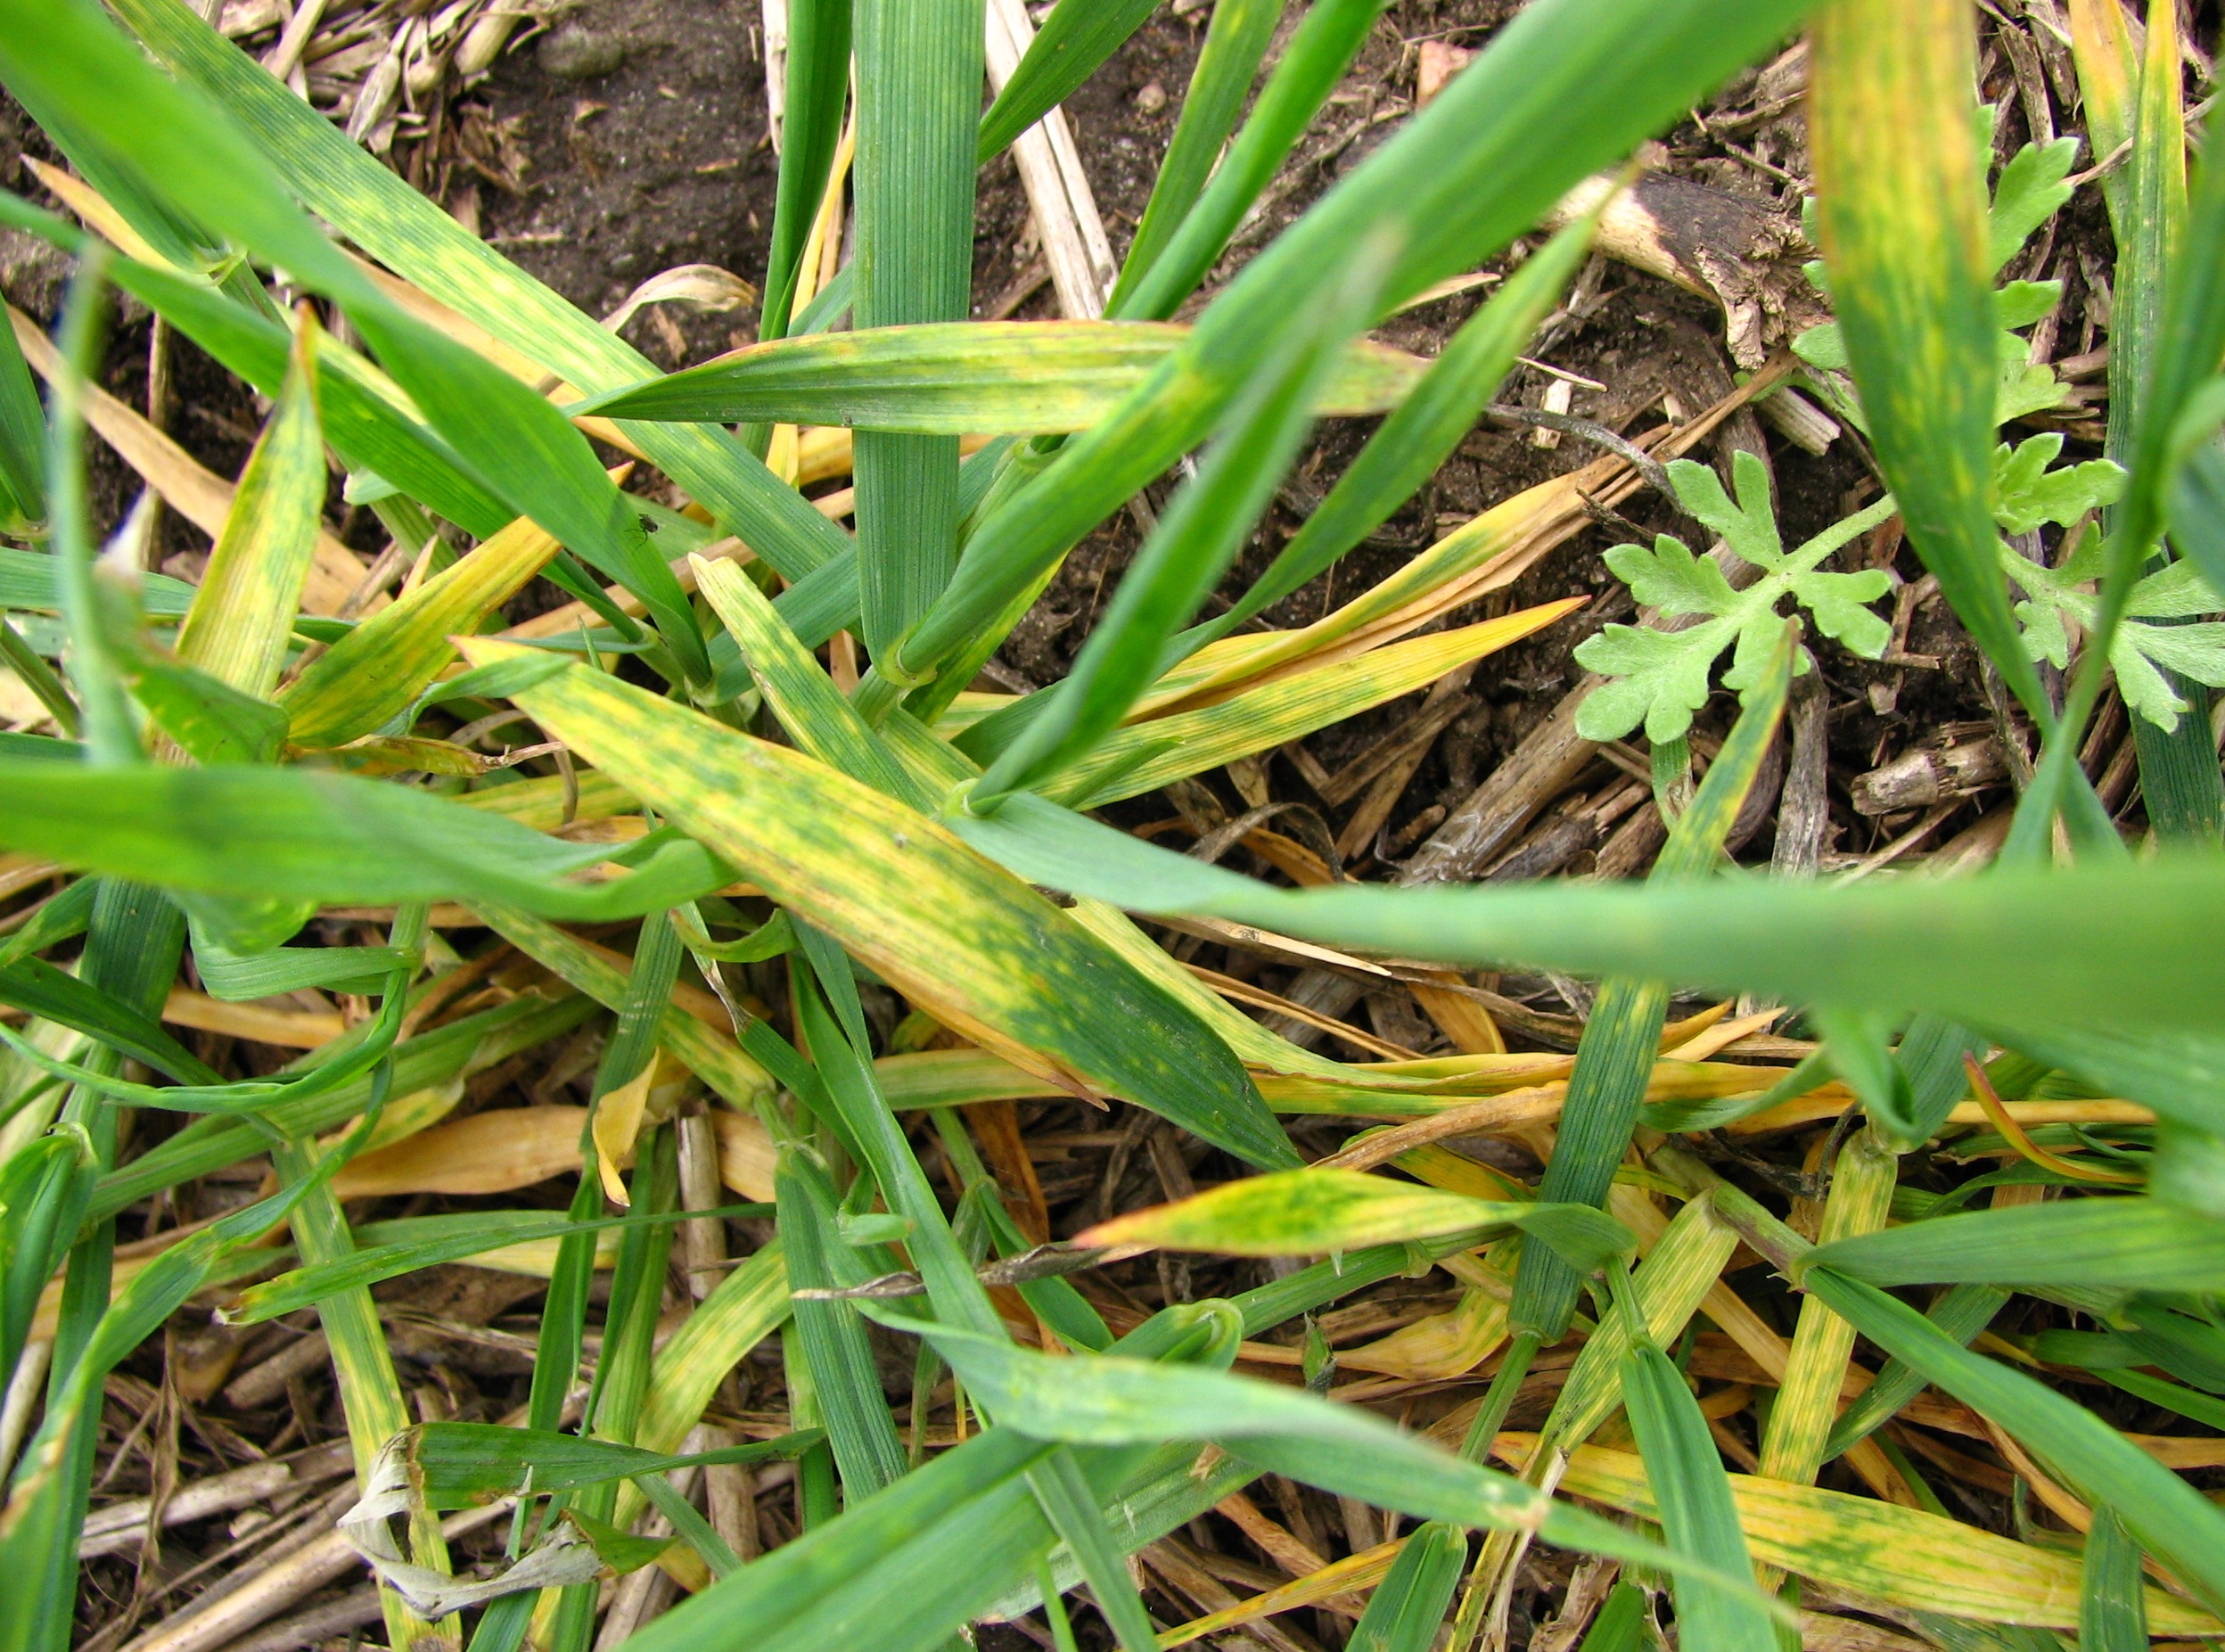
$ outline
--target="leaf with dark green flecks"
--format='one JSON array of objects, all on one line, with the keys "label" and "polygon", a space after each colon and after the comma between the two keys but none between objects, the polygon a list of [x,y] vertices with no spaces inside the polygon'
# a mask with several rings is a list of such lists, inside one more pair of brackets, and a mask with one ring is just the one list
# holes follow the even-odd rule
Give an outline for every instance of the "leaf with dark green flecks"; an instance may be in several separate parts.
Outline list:
[{"label": "leaf with dark green flecks", "polygon": [[558,542],[530,521],[519,520],[361,624],[308,666],[287,688],[281,701],[291,719],[291,739],[300,747],[332,747],[374,731],[410,704],[439,670],[456,658],[451,637],[474,632],[489,614],[531,579],[558,551]]},{"label": "leaf with dark green flecks", "polygon": [[2016,1436],[2083,1496],[2117,1507],[2138,1540],[2213,1611],[2225,1598],[2225,1518],[2180,1480],[2087,1410],[2018,1371],[1961,1348],[1912,1310],[1876,1289],[1823,1268],[1810,1268],[1803,1282],[1866,1336]]},{"label": "leaf with dark green flecks", "polygon": [[713,562],[694,558],[698,588],[739,645],[751,674],[776,717],[800,747],[845,775],[915,808],[931,809],[933,801],[919,781],[896,760],[797,637],[743,570],[727,561]]},{"label": "leaf with dark green flecks", "polygon": [[[1124,724],[1110,731],[1087,753],[1042,785],[1044,794],[1071,807],[1092,808],[1145,793],[1239,757],[1265,752],[1436,681],[1460,665],[1511,646],[1572,612],[1582,599],[1566,598],[1459,628],[1408,638],[1310,669],[1271,677],[1225,699]],[[1010,719],[996,713],[967,730],[956,744],[969,756],[992,760],[1047,700],[1032,698],[1014,703]]]},{"label": "leaf with dark green flecks", "polygon": [[[1256,1163],[1281,1169],[1297,1156],[1236,1060],[1204,1026],[1048,901],[966,847],[943,826],[797,752],[759,741],[595,673],[577,668],[517,697],[547,730],[734,862],[785,908],[834,937],[848,952],[939,1019],[1026,1066],[1052,1066],[1063,1081],[1123,1095]],[[499,645],[467,643],[466,653],[480,662],[499,657]]]},{"label": "leaf with dark green flecks", "polygon": [[1077,1235],[1075,1244],[1088,1246],[1142,1245],[1257,1256],[1318,1254],[1376,1244],[1491,1229],[1517,1229],[1563,1253],[1580,1273],[1590,1273],[1609,1256],[1628,1252],[1633,1242],[1623,1224],[1589,1206],[1487,1201],[1347,1170],[1312,1168],[1244,1179],[1184,1200],[1112,1218]]},{"label": "leaf with dark green flecks", "polygon": [[[1842,1598],[1855,1595],[1917,1613],[1942,1613],[1968,1623],[1982,1634],[2016,1633],[2016,1625],[2075,1626],[2078,1613],[2079,1568],[2074,1556],[2007,1539],[1920,1508],[1739,1473],[1728,1476],[1749,1548],[1759,1562],[1804,1574]],[[1560,1482],[1562,1491],[1649,1521],[1657,1515],[1644,1465],[1635,1453],[1593,1446],[1575,1452]],[[2146,1597],[2151,1621],[2162,1633],[2168,1619],[2187,1633],[2209,1632],[2216,1620],[2193,1602],[2151,1586]],[[2006,1643],[2023,1652],[2053,1641],[1952,1640],[1942,1637],[1941,1645],[1999,1652]]]},{"label": "leaf with dark green flecks", "polygon": [[[177,657],[254,704],[270,699],[284,661],[292,625],[315,556],[326,480],[316,388],[317,329],[305,321],[294,343],[283,388],[241,479],[237,494],[177,637]],[[288,724],[285,714],[267,706],[260,742],[232,740],[239,753],[200,750],[175,727],[168,731],[201,760],[272,760]],[[155,667],[142,698],[152,688],[190,693],[191,685]]]},{"label": "leaf with dark green flecks", "polygon": [[[709,362],[594,399],[580,410],[645,420],[789,422],[924,434],[1059,432],[1084,429],[1099,421],[1181,347],[1189,329],[1160,322],[1058,321],[888,325],[865,332],[807,335],[744,348]],[[1381,412],[1397,405],[1422,376],[1426,364],[1384,346],[1361,341],[1342,352],[1314,398],[1318,411],[1338,416]]]},{"label": "leaf with dark green flecks", "polygon": [[[774,1089],[774,1076],[750,1054],[769,1043],[794,1063],[795,1072],[780,1075],[782,1084],[791,1088],[811,1081],[811,1072],[784,1042],[758,1022],[750,1021],[739,1041],[719,1028],[705,1023],[670,999],[669,982],[664,990],[652,995],[658,1012],[652,1025],[655,1041],[736,1108],[750,1109]],[[518,949],[587,998],[623,1015],[628,1005],[641,1003],[651,984],[645,978],[636,988],[633,961],[584,941],[533,915],[497,902],[479,901],[474,908],[496,931]],[[647,1056],[645,1042],[629,1052],[619,1081],[636,1075]]]},{"label": "leaf with dark green flecks", "polygon": [[[1736,1235],[1719,1219],[1708,1201],[1694,1198],[1679,1212],[1633,1271],[1631,1293],[1646,1327],[1656,1344],[1677,1344],[1738,1242]],[[1621,1314],[1606,1315],[1580,1351],[1542,1428],[1540,1438],[1556,1449],[1572,1449],[1588,1438],[1610,1416],[1621,1399],[1621,1362],[1631,1347],[1629,1321]]]},{"label": "leaf with dark green flecks", "polygon": [[1811,130],[1823,244],[1839,326],[1881,466],[1915,547],[1961,620],[2022,701],[2044,713],[2037,677],[2021,647],[1997,556],[1989,498],[1994,424],[1995,336],[1986,197],[1970,119],[1974,31],[1958,0],[1833,0],[1819,9],[1811,47]]}]

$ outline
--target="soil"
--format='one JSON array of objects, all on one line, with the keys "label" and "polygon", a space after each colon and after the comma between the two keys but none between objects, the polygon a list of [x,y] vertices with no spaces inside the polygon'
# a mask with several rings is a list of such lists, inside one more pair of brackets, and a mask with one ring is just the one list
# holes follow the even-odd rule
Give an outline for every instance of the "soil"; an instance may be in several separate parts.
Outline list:
[{"label": "soil", "polygon": [[[467,221],[473,211],[489,242],[590,314],[607,315],[641,281],[675,265],[707,262],[761,284],[776,185],[777,158],[768,139],[762,45],[756,6],[735,0],[629,4],[592,0],[552,30],[518,43],[457,106],[466,150],[494,161],[451,167],[439,197]],[[666,368],[754,341],[754,315],[692,316],[662,305],[636,315],[624,336]],[[607,73],[580,71],[618,59]]]}]

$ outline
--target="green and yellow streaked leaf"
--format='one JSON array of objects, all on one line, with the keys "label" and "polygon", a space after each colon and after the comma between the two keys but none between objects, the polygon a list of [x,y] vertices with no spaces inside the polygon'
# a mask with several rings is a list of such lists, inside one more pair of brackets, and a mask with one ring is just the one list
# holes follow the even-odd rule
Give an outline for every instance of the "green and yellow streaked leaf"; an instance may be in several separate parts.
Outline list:
[{"label": "green and yellow streaked leaf", "polygon": [[[1841,1385],[1854,1347],[1854,1328],[1819,1300],[1802,1300],[1779,1391],[1762,1433],[1760,1472],[1767,1477],[1811,1484],[1825,1461],[1825,1446],[1838,1416]],[[1872,1129],[1860,1132],[1842,1148],[1833,1166],[1831,1184],[1822,1219],[1821,1237],[1826,1244],[1877,1230],[1886,1221],[1899,1163],[1891,1147]]]},{"label": "green and yellow streaked leaf", "polygon": [[1583,495],[1597,494],[1612,481],[1620,461],[1605,460],[1525,489],[1467,521],[1381,581],[1309,625],[1285,631],[1239,632],[1211,641],[1164,673],[1137,707],[1146,715],[1260,678],[1342,661],[1400,637],[1433,619],[1507,584],[1559,535],[1583,519]]},{"label": "green and yellow streaked leaf", "polygon": [[299,332],[292,361],[267,427],[242,472],[234,505],[179,631],[177,658],[245,694],[267,699],[277,684],[292,626],[316,555],[326,477],[316,390],[316,329],[305,324]]},{"label": "green and yellow streaked leaf", "polygon": [[1245,1255],[1309,1255],[1482,1229],[1515,1228],[1596,1264],[1606,1255],[1629,1251],[1634,1242],[1621,1223],[1589,1207],[1483,1200],[1346,1170],[1317,1167],[1247,1178],[1172,1204],[1112,1218],[1077,1236],[1077,1243],[1092,1246],[1141,1245]]},{"label": "green and yellow streaked leaf", "polygon": [[[502,817],[538,832],[553,832],[567,822],[567,787],[562,776],[541,778],[513,779],[464,793],[458,801],[484,812]],[[638,811],[639,801],[597,770],[577,772],[573,804],[568,811],[571,823],[590,823]]]},{"label": "green and yellow streaked leaf", "polygon": [[[1670,1221],[1634,1272],[1631,1286],[1646,1329],[1657,1344],[1671,1344],[1681,1336],[1737,1245],[1737,1234],[1720,1219],[1708,1199],[1693,1199]],[[1620,1400],[1621,1362],[1630,1344],[1628,1327],[1620,1315],[1608,1315],[1583,1345],[1539,1436],[1556,1451],[1581,1443],[1605,1420]]]},{"label": "green and yellow streaked leaf", "polygon": [[[753,346],[585,403],[584,409],[625,418],[680,422],[774,421],[930,434],[1053,433],[1083,430],[1102,419],[1182,344],[1189,329],[1166,323],[1060,321],[924,324],[793,338]],[[1384,346],[1361,341],[1349,348],[1322,390],[1318,412],[1336,416],[1379,413],[1397,405],[1419,380],[1428,364]]]},{"label": "green and yellow streaked leaf", "polygon": [[[702,1416],[721,1382],[760,1342],[778,1330],[790,1313],[789,1293],[783,1253],[777,1241],[759,1247],[746,1262],[728,1273],[656,1352],[630,1443],[647,1451],[677,1452]],[[646,1501],[630,1485],[620,1492],[614,1519],[623,1527]]]},{"label": "green and yellow streaked leaf", "polygon": [[1958,0],[1830,0],[1819,10],[1813,34],[1810,123],[1822,234],[1834,302],[1879,462],[1916,548],[1962,621],[2025,705],[2044,717],[2037,678],[2022,647],[1995,549],[1991,490],[1996,357],[1985,192],[1971,119],[1975,46],[1971,13]]},{"label": "green and yellow streaked leaf", "polygon": [[[576,668],[521,694],[519,700],[549,731],[718,851],[779,902],[825,932],[939,1020],[1026,1068],[1047,1064],[1079,1088],[1122,1094],[1260,1164],[1289,1165],[1295,1155],[1235,1057],[1194,1017],[1048,901],[966,847],[940,825],[798,753],[756,740],[607,678]],[[465,644],[474,662],[498,658],[497,644]]]},{"label": "green and yellow streaked leaf", "polygon": [[1473,625],[1400,642],[1351,659],[1249,686],[1227,699],[1128,723],[1044,788],[1052,801],[1091,808],[1155,789],[1170,782],[1285,743],[1432,683],[1458,666],[1513,645],[1580,607],[1583,598],[1569,598]]},{"label": "green and yellow streaked leaf", "polygon": [[[2073,53],[2087,119],[2090,146],[2096,157],[2111,154],[2130,139],[2140,69],[2122,7],[2104,0],[2067,0]],[[2105,190],[2114,193],[2122,184],[2114,178],[2105,182]]]},{"label": "green and yellow streaked leaf", "polygon": [[488,615],[533,578],[560,549],[559,542],[530,521],[521,519],[387,608],[365,621],[307,668],[283,696],[294,744],[305,747],[333,747],[371,732],[409,705],[424,686],[456,657],[451,637],[475,631]]},{"label": "green and yellow streaked leaf", "polygon": [[[1736,1473],[1728,1476],[1745,1538],[1756,1559],[1841,1590],[1898,1606],[1990,1623],[2070,1628],[2078,1624],[2081,1574],[2077,1559],[1919,1510],[1840,1492]],[[1586,1445],[1574,1451],[1559,1484],[1562,1491],[1649,1518],[1656,1514],[1642,1461],[1637,1454]],[[2216,1633],[2217,1621],[2194,1605],[2151,1588],[2147,1596],[2152,1626],[2162,1633]],[[1517,1463],[1525,1459],[1534,1436],[1501,1434],[1500,1450]]]},{"label": "green and yellow streaked leaf", "polygon": [[784,621],[745,571],[730,563],[713,563],[699,557],[692,559],[699,588],[738,644],[753,678],[790,736],[806,751],[848,777],[916,808],[932,807],[927,789],[897,761]]}]

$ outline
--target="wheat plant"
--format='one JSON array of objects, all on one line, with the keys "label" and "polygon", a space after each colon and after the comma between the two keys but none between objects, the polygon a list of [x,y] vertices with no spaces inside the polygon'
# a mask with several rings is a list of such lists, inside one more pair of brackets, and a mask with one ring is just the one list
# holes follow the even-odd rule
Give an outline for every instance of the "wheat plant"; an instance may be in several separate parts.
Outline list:
[{"label": "wheat plant", "polygon": [[[243,1326],[313,1309],[332,1352],[358,1480],[339,1529],[373,1567],[397,1647],[587,1652],[613,1576],[662,1564],[690,1591],[632,1638],[653,1652],[929,1652],[972,1623],[1036,1615],[1061,1648],[1101,1631],[1129,1652],[1359,1597],[1352,1642],[1373,1652],[1504,1643],[1511,1581],[1537,1545],[1604,1557],[1622,1569],[1584,1644],[1764,1652],[1801,1634],[1799,1607],[1839,1602],[1947,1648],[2225,1636],[2225,1516],[2167,1454],[2079,1401],[2107,1383],[2225,1430],[2225,863],[2212,731],[2163,668],[2213,660],[2204,613],[2225,582],[2225,141],[2188,174],[2175,12],[2148,11],[2143,62],[2113,0],[2073,0],[2079,71],[2120,242],[2108,465],[2039,501],[2057,522],[2093,519],[2061,567],[2020,575],[2002,530],[2049,477],[2054,450],[1997,457],[2003,328],[2029,324],[2031,294],[1997,293],[2002,208],[1974,132],[1973,9],[1960,0],[1533,0],[1436,100],[1292,223],[1182,323],[1196,292],[1381,9],[1315,0],[1240,119],[1282,8],[1220,0],[1179,129],[1101,321],[968,319],[976,170],[1088,78],[1152,7],[1062,0],[984,114],[981,0],[792,0],[785,136],[760,342],[663,374],[411,190],[177,0],[15,0],[0,17],[0,79],[70,160],[76,223],[1,195],[0,216],[75,260],[53,341],[0,331],[5,657],[57,732],[0,736],[0,842],[49,896],[0,933],[0,1652],[62,1652],[73,1624],[105,1381],[191,1299]],[[1696,629],[1608,631],[1588,731],[1645,724],[1674,821],[1645,884],[1387,887],[1275,838],[1283,876],[1247,876],[1121,830],[1095,810],[1271,750],[1518,642],[1565,603],[1444,629],[1538,535],[1573,530],[1700,431],[1517,497],[1292,631],[1239,628],[1359,545],[1400,509],[1466,433],[1558,300],[1594,232],[1584,218],[1541,241],[1433,360],[1367,335],[1403,305],[1500,254],[1592,176],[1806,29],[1822,276],[1836,315],[1804,353],[1859,423],[1891,494],[1786,554],[1763,487],[1671,467],[1689,512],[1767,573],[1743,596],[1691,548],[1614,554],[1640,596]],[[1843,885],[1725,873],[1723,845],[1822,631],[1875,652],[1882,578],[1819,571],[1851,535],[1896,510],[1925,566],[2044,741],[1998,865],[1956,879]],[[1603,982],[1572,1057],[1487,1050],[1423,1062],[1339,1063],[1279,1039],[1178,966],[1141,919],[1239,925],[1372,968],[1546,968]],[[269,399],[197,586],[99,554],[83,453],[89,382],[116,294],[129,294]],[[1223,1152],[1251,1173],[1048,1245],[1022,1230],[961,1119],[991,1101],[1119,1098]],[[471,1257],[547,1278],[530,1404],[505,1423],[412,1422],[371,1287]],[[1378,1547],[1177,1628],[1154,1620],[1130,1557],[1263,1475],[1421,1523]],[[1326,1395],[1322,1347],[1268,1381],[1269,1333],[1399,1272],[1441,1266],[1465,1291],[1423,1365],[1488,1375],[1463,1410],[1427,1431]],[[1071,547],[1148,484],[1180,475],[1068,675],[1021,697],[973,690]],[[261,1078],[226,1079],[164,1028],[181,962],[223,1006],[324,988],[362,1006]],[[1899,1418],[1950,1416],[1991,1442],[2081,1541],[1988,1532],[1942,1502],[1896,1441]],[[1267,1284],[1116,1326],[1075,1279],[1094,1262],[1156,1249],[1288,1260]],[[1325,414],[1384,415],[1275,566],[1232,609],[1200,618]],[[464,1151],[578,1175],[569,1210],[501,1206],[353,1224],[347,1208]],[[596,1023],[592,1104],[446,1122],[470,1076]],[[2140,680],[2141,773],[2157,841],[2129,847],[2077,758],[2114,661]],[[1667,1024],[1672,987],[1795,1007],[1821,1048],[1796,1066],[1712,1063],[1704,1026]],[[1843,1116],[1795,1210],[1774,1209],[1704,1153],[1715,1130]],[[1705,1319],[1774,1384],[1755,1463],[1733,1474],[1695,1393],[1691,1335]],[[801,1530],[764,1554],[684,1490],[690,1472],[788,1463]],[[361,571],[321,519],[329,450],[413,565],[398,595],[353,602]],[[254,1198],[156,1244],[119,1248],[119,1213],[193,1179],[267,1160]],[[784,1420],[761,1439],[699,1433],[727,1374],[777,1344]],[[1901,1159],[1950,1130],[1996,1131],[2011,1169],[1949,1192],[1899,1183]],[[769,1218],[768,1239],[677,1295],[667,1286],[686,1223]],[[1547,1129],[1536,1186],[1441,1145],[1512,1122]],[[475,966],[446,937],[475,929],[534,964],[531,987],[474,1007]],[[1695,792],[1672,785],[1734,644],[1735,725]],[[854,475],[854,535],[795,485],[800,430]],[[1788,1338],[1743,1304],[1724,1270],[1757,1254],[1801,1294]],[[505,1557],[458,1574],[442,1521],[490,1505],[507,1513]],[[1549,1415],[1530,1431],[1504,1425],[1548,1350],[1565,1350]],[[499,611],[543,578],[571,599],[553,621],[509,627]],[[588,439],[662,473],[691,504],[651,501]],[[1283,1119],[1347,1119],[1340,1149],[1307,1162]],[[855,259],[820,283],[824,227],[855,201]],[[2065,1310],[2035,1336],[1985,1329],[2014,1297]],[[876,1348],[915,1361],[908,1421],[891,1406]],[[363,945],[302,938],[319,913],[383,927]],[[2045,196],[2068,155],[2024,161],[2011,185]],[[862,982],[910,1017],[892,1036],[866,1015]],[[930,1397],[948,1380],[954,1433],[930,1441]],[[930,1145],[964,1196],[947,1204],[923,1166]],[[508,755],[458,736],[511,718]],[[1872,1494],[1817,1484],[1841,1459]]]}]

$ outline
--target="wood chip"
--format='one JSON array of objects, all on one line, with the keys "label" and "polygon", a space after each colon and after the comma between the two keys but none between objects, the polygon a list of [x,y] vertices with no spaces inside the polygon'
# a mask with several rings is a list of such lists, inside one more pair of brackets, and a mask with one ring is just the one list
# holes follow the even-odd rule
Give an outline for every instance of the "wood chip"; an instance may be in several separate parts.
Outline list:
[{"label": "wood chip", "polygon": [[[1067,319],[1101,318],[1119,271],[1064,111],[1055,107],[1014,142],[1013,151],[1063,315]],[[987,63],[991,87],[1000,93],[1036,36],[1023,0],[988,0],[985,33]]]}]

